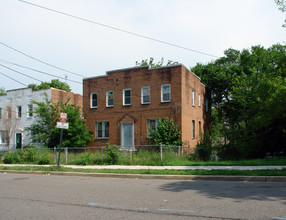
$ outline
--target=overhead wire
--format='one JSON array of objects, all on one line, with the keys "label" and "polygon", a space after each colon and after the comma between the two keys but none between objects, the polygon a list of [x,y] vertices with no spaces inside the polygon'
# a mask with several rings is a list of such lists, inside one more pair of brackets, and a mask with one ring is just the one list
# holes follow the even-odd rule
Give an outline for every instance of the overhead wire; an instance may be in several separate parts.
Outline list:
[{"label": "overhead wire", "polygon": [[171,46],[182,49],[197,53],[215,58],[219,58],[220,57],[211,54],[196,50],[186,47],[176,44],[165,41],[151,37],[133,32],[119,28],[109,25],[105,24],[95,21],[81,17],[64,12],[53,9],[43,6],[26,1],[22,0],[17,0],[23,3],[27,4],[43,9],[56,13],[66,16],[83,21],[101,26],[107,28],[117,31],[121,32],[138,37],[153,41]]},{"label": "overhead wire", "polygon": [[7,75],[1,72],[0,73],[2,75],[3,75],[8,78],[22,85],[27,86],[29,86],[25,84]]},{"label": "overhead wire", "polygon": [[36,58],[21,51],[17,49],[6,44],[7,43],[0,42],[0,44],[4,46],[21,54],[32,59],[41,63],[49,66],[60,70],[65,72],[68,73],[82,77],[86,77],[86,76],[75,73],[64,69],[48,63]]}]

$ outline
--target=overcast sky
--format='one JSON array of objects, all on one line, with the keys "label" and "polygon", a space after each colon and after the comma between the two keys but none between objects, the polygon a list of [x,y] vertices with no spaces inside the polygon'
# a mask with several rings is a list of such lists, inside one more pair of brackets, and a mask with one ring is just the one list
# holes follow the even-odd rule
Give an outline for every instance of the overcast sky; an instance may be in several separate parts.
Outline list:
[{"label": "overcast sky", "polygon": [[[153,57],[157,62],[161,59],[177,61],[189,68],[199,63],[207,63],[223,55],[224,50],[231,48],[240,50],[256,45],[261,45],[267,48],[276,43],[286,44],[286,28],[281,27],[284,21],[286,14],[278,11],[278,7],[273,0],[133,0],[25,0],[28,2],[88,20],[89,22],[70,17],[28,4],[18,0],[1,0],[0,13],[0,87],[4,87],[6,90],[22,88],[31,83],[41,83],[38,81],[49,81],[55,77],[16,66],[20,65],[64,78],[66,73],[73,92],[82,93],[82,76],[87,77],[105,75],[107,71],[136,66],[134,62]],[[105,26],[108,26],[183,47],[188,49],[183,49],[116,30]],[[68,73],[36,61],[35,59],[43,61],[49,64],[73,72]],[[23,53],[34,58],[32,59],[22,54]],[[1,73],[13,78],[13,80],[1,74]],[[21,75],[20,73],[30,76],[31,78]]]}]

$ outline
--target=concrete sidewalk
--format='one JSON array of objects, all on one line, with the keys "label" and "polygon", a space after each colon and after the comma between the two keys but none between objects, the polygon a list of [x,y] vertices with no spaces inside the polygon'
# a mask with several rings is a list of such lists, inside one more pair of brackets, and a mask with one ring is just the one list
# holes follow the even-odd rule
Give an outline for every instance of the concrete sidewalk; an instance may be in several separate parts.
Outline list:
[{"label": "concrete sidewalk", "polygon": [[[63,167],[75,169],[112,169],[116,170],[116,169],[137,170],[143,170],[141,169],[148,170],[200,170],[268,170],[275,169],[279,170],[286,169],[286,165],[284,166],[142,166],[138,165],[134,166],[122,165],[89,165],[85,166],[79,165],[60,165]],[[55,165],[44,165],[22,164],[0,164],[0,166],[8,167],[19,166],[35,166],[42,167],[57,166]]]},{"label": "concrete sidewalk", "polygon": [[[141,174],[125,174],[103,173],[95,173],[76,172],[40,171],[28,171],[6,170],[0,170],[0,174],[21,174],[44,175],[71,176],[94,177],[117,178],[145,179],[161,179],[179,181],[230,181],[253,182],[286,182],[286,176],[234,176],[226,175],[228,176],[216,175],[163,175]],[[257,170],[286,169],[286,166],[123,166],[119,165],[99,166],[89,166],[67,165],[61,165],[62,167],[66,167],[75,169],[79,168],[80,169],[124,169],[137,170],[141,169],[160,170],[217,170]],[[20,164],[0,164],[0,167],[27,166],[47,167],[56,165],[42,165]]]}]

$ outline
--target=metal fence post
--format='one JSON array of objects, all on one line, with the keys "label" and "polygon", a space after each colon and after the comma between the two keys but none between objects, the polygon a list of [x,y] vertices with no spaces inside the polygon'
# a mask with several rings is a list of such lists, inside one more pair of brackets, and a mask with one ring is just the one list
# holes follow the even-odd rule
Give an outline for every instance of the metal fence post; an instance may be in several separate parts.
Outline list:
[{"label": "metal fence post", "polygon": [[56,163],[57,162],[56,160],[57,154],[57,150],[55,146],[54,148],[54,162]]},{"label": "metal fence post", "polygon": [[67,165],[68,161],[68,147],[66,147],[65,150],[65,162]]},{"label": "metal fence post", "polygon": [[163,159],[163,155],[162,148],[162,144],[160,144],[160,154],[161,162]]},{"label": "metal fence post", "polygon": [[179,144],[178,151],[179,159],[181,155],[180,156],[181,151],[181,147]]}]

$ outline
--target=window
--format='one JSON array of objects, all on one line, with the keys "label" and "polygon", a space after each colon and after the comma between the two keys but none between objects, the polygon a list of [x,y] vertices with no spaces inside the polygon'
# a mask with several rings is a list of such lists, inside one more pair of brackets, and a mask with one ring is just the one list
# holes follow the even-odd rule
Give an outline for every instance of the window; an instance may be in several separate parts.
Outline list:
[{"label": "window", "polygon": [[208,99],[206,99],[205,103],[206,101],[206,112],[208,112]]},{"label": "window", "polygon": [[100,139],[100,138],[104,139],[102,138],[109,138],[109,122],[107,121],[103,121],[99,122],[96,122],[96,138]]},{"label": "window", "polygon": [[0,144],[7,144],[7,131],[2,130],[1,132],[0,130]]},{"label": "window", "polygon": [[148,119],[148,136],[151,137],[150,133],[150,129],[156,129],[158,126],[158,119]]},{"label": "window", "polygon": [[150,104],[150,88],[149,86],[147,87],[142,87],[141,94],[142,99],[141,97],[141,103],[144,104]]},{"label": "window", "polygon": [[166,85],[162,85],[161,88],[161,102],[170,102],[171,100],[171,88],[170,84],[164,84]]},{"label": "window", "polygon": [[195,90],[193,88],[192,93],[192,106],[195,106]]},{"label": "window", "polygon": [[0,108],[0,121],[2,118],[2,108]]},{"label": "window", "polygon": [[192,139],[195,139],[195,120],[192,120]]},{"label": "window", "polygon": [[201,127],[201,121],[199,121],[199,134],[201,135],[202,132]]},{"label": "window", "polygon": [[131,105],[131,89],[124,89],[123,92],[123,105],[126,106]]},{"label": "window", "polygon": [[33,106],[34,105],[30,104],[28,106],[28,117],[31,118],[33,117]]},{"label": "window", "polygon": [[112,91],[107,91],[106,94],[106,106],[109,107],[113,107],[114,103],[114,92]]},{"label": "window", "polygon": [[198,97],[198,105],[200,108],[201,104],[201,94],[199,92]]},{"label": "window", "polygon": [[90,107],[93,108],[97,108],[97,93],[91,93],[90,98],[91,98],[90,103]]},{"label": "window", "polygon": [[22,107],[21,106],[17,106],[17,118],[21,118],[22,116]]}]

